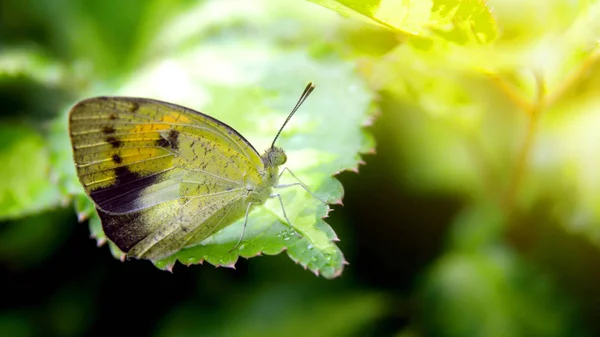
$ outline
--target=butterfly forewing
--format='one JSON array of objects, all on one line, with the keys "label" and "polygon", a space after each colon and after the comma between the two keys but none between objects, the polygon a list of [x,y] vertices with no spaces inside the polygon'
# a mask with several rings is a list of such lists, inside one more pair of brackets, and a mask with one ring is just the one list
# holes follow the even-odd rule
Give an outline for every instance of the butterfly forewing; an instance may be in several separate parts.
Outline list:
[{"label": "butterfly forewing", "polygon": [[221,220],[231,214],[243,212],[244,205],[240,198],[246,184],[259,184],[264,166],[258,153],[242,136],[230,127],[204,114],[173,104],[147,99],[120,97],[98,97],[79,102],[70,112],[70,131],[78,176],[87,193],[97,205],[106,235],[124,251],[135,257],[157,258],[177,250],[193,240],[206,238],[221,226]]}]

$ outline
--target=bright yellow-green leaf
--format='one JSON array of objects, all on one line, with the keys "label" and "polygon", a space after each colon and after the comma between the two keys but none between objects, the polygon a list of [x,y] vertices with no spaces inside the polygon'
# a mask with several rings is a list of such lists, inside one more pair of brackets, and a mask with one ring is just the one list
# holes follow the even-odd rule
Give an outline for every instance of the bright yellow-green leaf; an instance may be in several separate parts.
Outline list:
[{"label": "bright yellow-green leaf", "polygon": [[494,40],[497,34],[496,22],[484,0],[470,0],[466,1],[456,0],[375,0],[362,1],[356,0],[310,0],[331,9],[345,16],[352,17],[379,25],[395,31],[414,36],[429,36],[433,33],[455,43],[488,43]]}]

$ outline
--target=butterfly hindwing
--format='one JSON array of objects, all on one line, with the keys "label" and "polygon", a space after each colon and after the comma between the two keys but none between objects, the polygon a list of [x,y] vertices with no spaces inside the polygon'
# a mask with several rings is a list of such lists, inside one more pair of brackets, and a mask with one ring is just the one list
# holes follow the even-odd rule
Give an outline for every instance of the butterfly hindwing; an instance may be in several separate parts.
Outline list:
[{"label": "butterfly hindwing", "polygon": [[179,249],[193,240],[200,240],[212,234],[220,225],[218,218],[243,215],[244,205],[240,198],[246,183],[258,184],[263,163],[255,149],[238,133],[230,127],[206,115],[177,105],[148,99],[121,97],[99,97],[82,101],[73,107],[70,113],[70,130],[78,176],[86,192],[96,204],[107,237],[124,251],[135,257],[158,258]]},{"label": "butterfly hindwing", "polygon": [[243,207],[243,203],[239,194],[233,191],[218,196],[210,195],[184,198],[163,203],[158,207],[153,207],[126,214],[109,214],[99,209],[98,212],[101,218],[106,235],[110,237],[113,242],[118,243],[120,249],[128,252],[128,256],[155,260],[169,255],[184,247],[189,243],[197,242],[207,237],[225,225],[230,224],[225,219],[229,214],[238,216],[241,212],[231,212]]}]

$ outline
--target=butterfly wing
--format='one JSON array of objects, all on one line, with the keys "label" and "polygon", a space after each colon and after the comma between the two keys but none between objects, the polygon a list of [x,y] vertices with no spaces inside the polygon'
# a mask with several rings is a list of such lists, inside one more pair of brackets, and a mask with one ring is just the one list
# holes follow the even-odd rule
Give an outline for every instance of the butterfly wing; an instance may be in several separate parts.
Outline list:
[{"label": "butterfly wing", "polygon": [[173,104],[150,99],[123,97],[96,97],[79,102],[69,111],[70,133],[78,177],[87,193],[95,203],[107,237],[131,257],[157,259],[169,255],[195,240],[204,239],[242,214],[245,208],[243,199],[246,184],[259,184],[264,166],[260,156],[250,143],[232,128],[217,120],[193,110]]}]

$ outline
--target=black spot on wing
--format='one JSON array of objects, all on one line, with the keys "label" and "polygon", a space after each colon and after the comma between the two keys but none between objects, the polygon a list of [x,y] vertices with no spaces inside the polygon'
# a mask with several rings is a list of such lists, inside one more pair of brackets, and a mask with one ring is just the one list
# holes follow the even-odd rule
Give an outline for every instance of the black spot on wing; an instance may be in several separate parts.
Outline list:
[{"label": "black spot on wing", "polygon": [[179,142],[178,138],[179,136],[179,131],[175,130],[170,130],[168,134],[166,136],[162,134],[162,137],[156,141],[156,145],[165,148],[170,148],[174,150],[178,150]]},{"label": "black spot on wing", "polygon": [[177,143],[178,141],[179,131],[175,130],[170,130],[170,131],[168,135],[168,139],[173,143]]},{"label": "black spot on wing", "polygon": [[[136,209],[135,201],[139,199],[144,188],[153,185],[161,175],[155,175],[141,176],[140,174],[130,171],[126,166],[114,168],[115,178],[113,185],[106,187],[97,189],[91,192],[90,196],[98,207],[108,212],[121,213],[127,213]],[[115,160],[114,155],[112,160]]]},{"label": "black spot on wing", "polygon": [[168,140],[164,138],[161,138],[156,140],[156,145],[160,147],[166,148],[170,148],[171,146]]},{"label": "black spot on wing", "polygon": [[[144,210],[140,210],[136,202],[141,196],[145,188],[152,185],[162,176],[158,175],[143,176],[138,173],[132,171],[125,166],[113,169],[116,177],[115,183],[111,186],[95,190],[90,193],[90,197],[93,199],[97,206],[97,211],[101,219],[103,230],[108,239],[109,239],[118,246],[120,250],[126,253],[130,251],[132,247],[151,234],[151,226],[142,222]],[[116,153],[113,157],[113,161],[122,160]]]},{"label": "black spot on wing", "polygon": [[118,164],[122,162],[122,158],[117,154],[114,154],[112,157],[113,162],[117,163]]},{"label": "black spot on wing", "polygon": [[129,108],[129,112],[135,113],[140,107],[138,103],[134,101],[133,102],[132,100],[131,105]]},{"label": "black spot on wing", "polygon": [[96,209],[101,220],[103,230],[108,239],[109,239],[118,246],[120,250],[126,253],[133,247],[147,236],[151,234],[147,227],[141,221],[141,217],[139,212],[137,212],[126,214],[109,214],[100,209]]},{"label": "black spot on wing", "polygon": [[116,120],[117,118],[116,114],[113,113],[109,115],[109,119],[112,120]]},{"label": "black spot on wing", "polygon": [[108,142],[113,148],[117,148],[121,146],[122,144],[123,143],[116,138],[112,136],[106,138],[106,142]]},{"label": "black spot on wing", "polygon": [[116,130],[113,127],[109,126],[105,126],[103,127],[102,128],[102,132],[105,134],[110,134],[115,133]]}]

